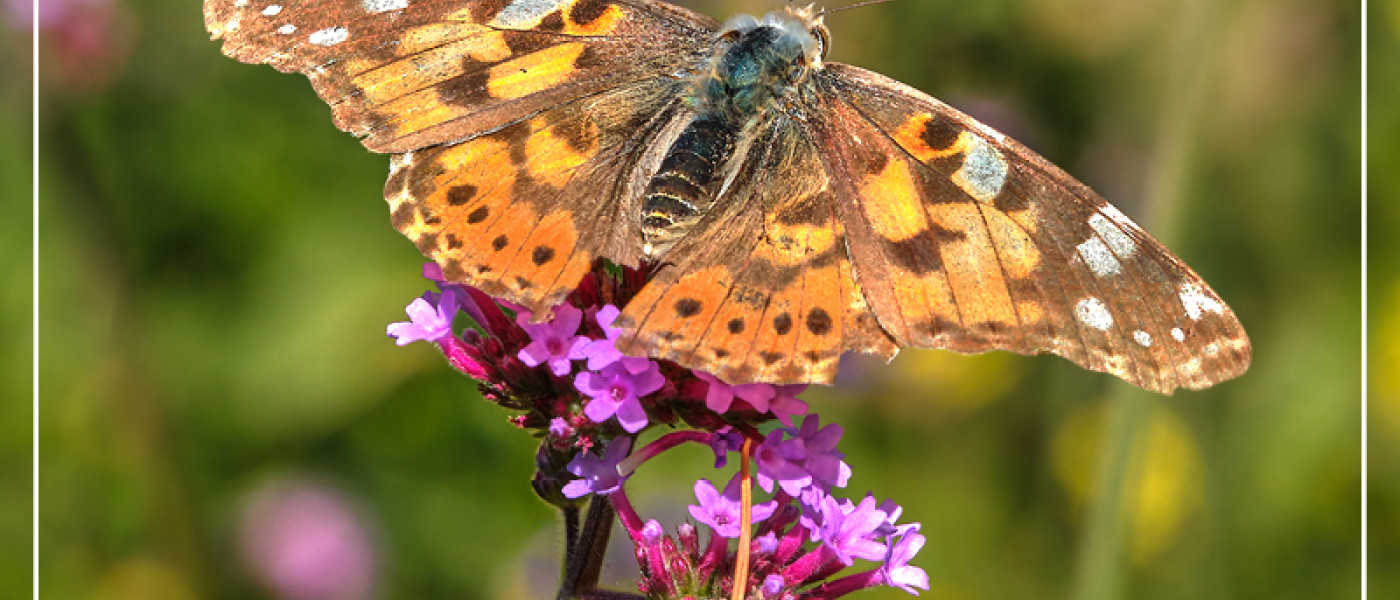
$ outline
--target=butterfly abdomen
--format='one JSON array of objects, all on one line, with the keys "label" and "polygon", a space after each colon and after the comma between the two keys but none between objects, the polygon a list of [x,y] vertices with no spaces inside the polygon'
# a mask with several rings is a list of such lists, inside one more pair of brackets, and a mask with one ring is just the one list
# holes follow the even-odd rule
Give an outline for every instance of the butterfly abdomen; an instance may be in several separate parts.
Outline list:
[{"label": "butterfly abdomen", "polygon": [[701,111],[671,144],[656,174],[650,179],[643,201],[643,231],[650,256],[660,256],[686,233],[713,205],[725,179],[722,169],[729,162],[739,134],[779,102],[820,57],[820,47],[802,20],[782,13],[772,13],[761,21],[745,14],[734,18],[721,31],[717,50],[702,78],[697,79],[688,99]]},{"label": "butterfly abdomen", "polygon": [[657,173],[650,180],[643,201],[643,233],[653,255],[661,254],[683,236],[687,230],[707,212],[712,205],[721,182],[716,173],[732,152],[738,128],[734,123],[717,115],[701,115],[693,120],[682,132],[668,150]]}]

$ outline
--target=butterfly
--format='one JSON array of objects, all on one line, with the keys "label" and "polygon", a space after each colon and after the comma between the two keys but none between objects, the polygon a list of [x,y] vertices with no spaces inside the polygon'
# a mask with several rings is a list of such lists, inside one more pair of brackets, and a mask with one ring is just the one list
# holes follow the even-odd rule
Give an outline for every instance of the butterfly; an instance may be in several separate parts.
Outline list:
[{"label": "butterfly", "polygon": [[732,382],[831,383],[844,352],[892,356],[902,347],[1054,354],[1156,392],[1204,388],[1244,373],[1252,358],[1248,339],[1234,314],[1196,273],[1100,196],[1024,146],[924,93],[871,71],[823,60],[831,39],[820,12],[791,6],[758,18],[742,14],[723,23],[660,0],[204,0],[206,27],[231,58],[307,75],[340,128],[359,137],[368,150],[393,155],[385,191],[393,225],[442,267],[443,275],[546,316],[599,260],[661,266],[617,318],[619,349],[630,355],[662,357]]}]

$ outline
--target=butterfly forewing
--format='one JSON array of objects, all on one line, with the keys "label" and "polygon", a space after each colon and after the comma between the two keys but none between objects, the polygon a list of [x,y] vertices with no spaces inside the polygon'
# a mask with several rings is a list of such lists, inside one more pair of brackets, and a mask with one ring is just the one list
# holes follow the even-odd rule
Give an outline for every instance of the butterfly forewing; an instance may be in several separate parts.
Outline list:
[{"label": "butterfly forewing", "polygon": [[[1090,369],[1112,373],[1144,388],[1166,393],[1178,387],[1202,388],[1238,375],[1249,365],[1250,345],[1234,315],[1193,271],[1102,198],[1031,151],[922,93],[870,72],[843,65],[826,66],[831,95],[850,108],[832,107],[847,136],[826,136],[834,146],[861,136],[858,120],[882,139],[862,143],[896,149],[894,162],[907,165],[914,174],[867,174],[874,166],[834,162],[853,181],[895,182],[892,187],[856,189],[855,204],[846,209],[852,220],[865,217],[871,230],[861,233],[849,222],[857,271],[894,270],[894,281],[908,281],[908,268],[923,269],[925,295],[956,306],[957,322],[931,322],[920,332],[918,294],[861,278],[882,322],[901,344],[974,352],[997,347],[1023,353],[1054,352]],[[870,234],[866,243],[855,242],[860,234]],[[949,311],[934,310],[935,319]]]},{"label": "butterfly forewing", "polygon": [[515,3],[489,1],[391,0],[279,2],[275,0],[205,0],[206,24],[214,36],[225,39],[224,53],[244,62],[264,62],[284,71],[306,73],[319,95],[332,107],[337,126],[360,137],[371,150],[396,153],[460,140],[507,125],[558,103],[620,87],[649,78],[670,75],[704,57],[713,20],[680,8],[626,0],[567,0]]}]

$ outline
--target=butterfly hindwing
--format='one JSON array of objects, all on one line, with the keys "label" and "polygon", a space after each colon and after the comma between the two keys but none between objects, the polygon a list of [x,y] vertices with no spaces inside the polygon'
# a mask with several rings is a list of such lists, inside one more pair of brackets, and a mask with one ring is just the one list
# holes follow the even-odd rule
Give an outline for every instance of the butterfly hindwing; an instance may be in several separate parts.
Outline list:
[{"label": "butterfly hindwing", "polygon": [[542,316],[570,290],[601,255],[623,263],[637,262],[641,243],[639,222],[626,216],[640,213],[636,182],[629,179],[643,161],[659,159],[636,149],[651,146],[676,109],[674,82],[656,79],[566,103],[495,132],[451,146],[441,146],[393,157],[393,172],[385,190],[395,226],[442,266],[445,277],[518,302]]},{"label": "butterfly hindwing", "polygon": [[733,181],[712,211],[666,255],[668,263],[627,306],[616,324],[628,331],[619,339],[619,348],[631,354],[665,357],[686,366],[710,371],[728,382],[832,382],[843,351],[854,350],[892,357],[897,349],[876,323],[857,287],[847,254],[845,234],[830,187],[813,141],[802,124],[784,117],[754,128],[750,143],[740,150]]},{"label": "butterfly hindwing", "polygon": [[[1090,369],[1112,373],[1141,387],[1167,393],[1177,387],[1202,388],[1238,375],[1249,365],[1250,351],[1241,325],[1205,282],[1143,230],[1092,191],[1024,147],[918,91],[868,71],[832,63],[824,71],[829,111],[820,128],[835,180],[852,182],[845,210],[853,257],[862,285],[881,322],[901,345],[978,352],[995,348],[1025,353],[1054,352]],[[950,305],[956,309],[957,318],[946,318]]]}]

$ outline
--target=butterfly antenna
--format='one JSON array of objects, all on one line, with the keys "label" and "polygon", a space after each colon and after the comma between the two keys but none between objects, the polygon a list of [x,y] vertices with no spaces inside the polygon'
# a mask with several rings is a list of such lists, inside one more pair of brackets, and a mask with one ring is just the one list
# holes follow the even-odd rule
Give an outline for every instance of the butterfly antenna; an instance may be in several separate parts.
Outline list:
[{"label": "butterfly antenna", "polygon": [[896,1],[894,0],[866,0],[855,4],[854,4],[831,9],[823,9],[817,16],[819,17],[834,13],[856,8],[877,4]]}]

